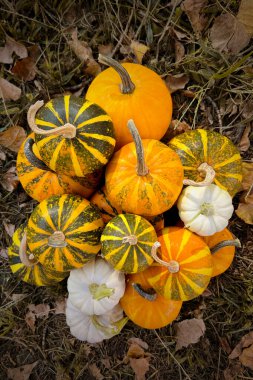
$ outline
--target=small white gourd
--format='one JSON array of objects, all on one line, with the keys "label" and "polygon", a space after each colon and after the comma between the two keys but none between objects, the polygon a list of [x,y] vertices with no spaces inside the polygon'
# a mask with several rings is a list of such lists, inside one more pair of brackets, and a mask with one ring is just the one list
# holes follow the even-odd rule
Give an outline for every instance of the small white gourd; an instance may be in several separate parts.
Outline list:
[{"label": "small white gourd", "polygon": [[216,185],[212,184],[211,185],[202,187],[188,186],[183,190],[178,200],[177,205],[179,212],[179,216],[189,230],[196,233],[201,236],[208,236],[224,229],[228,225],[228,221],[232,215],[234,209],[232,203],[232,199],[229,193]]},{"label": "small white gourd", "polygon": [[81,268],[70,271],[70,277],[69,275],[67,286],[71,303],[82,312],[88,315],[101,315],[112,309],[117,304],[118,304],[125,291],[125,277],[124,273],[114,270],[113,267],[104,260],[99,258],[86,264]]},{"label": "small white gourd", "polygon": [[70,328],[70,331],[73,336],[82,341],[86,341],[90,343],[97,343],[110,338],[120,333],[120,332],[126,323],[128,319],[123,317],[123,311],[119,304],[117,305],[111,310],[107,312],[103,315],[87,315],[83,313],[71,303],[70,299],[68,298],[66,306],[66,320],[67,324]]}]

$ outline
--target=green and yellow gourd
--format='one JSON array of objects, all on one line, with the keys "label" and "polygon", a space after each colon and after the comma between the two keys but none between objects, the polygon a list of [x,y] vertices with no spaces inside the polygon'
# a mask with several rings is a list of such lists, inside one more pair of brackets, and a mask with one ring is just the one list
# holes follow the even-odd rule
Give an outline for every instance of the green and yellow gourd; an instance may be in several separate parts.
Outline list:
[{"label": "green and yellow gourd", "polygon": [[145,219],[139,215],[129,214],[120,214],[112,219],[105,227],[101,237],[101,254],[114,268],[114,269],[122,271],[126,273],[134,273],[141,272],[153,263],[153,259],[151,255],[152,247],[157,240],[157,236],[154,227]]},{"label": "green and yellow gourd", "polygon": [[198,186],[211,184],[212,182],[228,192],[233,196],[240,190],[242,178],[242,160],[239,152],[230,139],[216,132],[199,129],[189,131],[175,137],[169,141],[168,146],[174,150],[179,156],[184,168],[184,184]]},{"label": "green and yellow gourd", "polygon": [[95,258],[100,249],[100,238],[104,224],[102,219],[97,209],[89,201],[78,196],[64,194],[60,196],[54,195],[43,201],[36,207],[29,218],[27,230],[27,242],[30,249],[36,259],[48,269],[62,272],[81,267],[90,260]]},{"label": "green and yellow gourd", "polygon": [[[26,229],[25,225],[23,224],[14,232],[12,245],[8,248],[8,252],[9,262],[12,273],[16,275],[20,279],[30,284],[40,286],[47,286],[54,285],[68,276],[68,272],[60,272],[50,271],[46,269],[43,265],[36,260],[29,250],[26,250],[26,241],[24,241],[24,236]],[[23,245],[23,249],[21,251],[21,245]]]},{"label": "green and yellow gourd", "polygon": [[103,109],[96,104],[89,101],[80,99],[69,95],[67,95],[51,100],[44,105],[43,101],[36,102],[28,111],[28,124],[35,133],[35,141],[42,159],[49,168],[58,173],[67,175],[73,177],[83,177],[88,174],[100,169],[107,163],[111,156],[115,146],[114,129],[111,119]]}]

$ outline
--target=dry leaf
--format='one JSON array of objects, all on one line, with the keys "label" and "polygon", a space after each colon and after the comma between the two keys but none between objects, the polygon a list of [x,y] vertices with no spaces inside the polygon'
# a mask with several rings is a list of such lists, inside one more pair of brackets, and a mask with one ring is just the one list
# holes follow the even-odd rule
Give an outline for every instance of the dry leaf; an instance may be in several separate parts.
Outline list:
[{"label": "dry leaf", "polygon": [[65,314],[66,306],[66,298],[65,298],[61,300],[57,300],[55,303],[55,308],[54,310],[55,314]]},{"label": "dry leaf", "polygon": [[250,38],[244,27],[234,16],[229,13],[225,13],[227,14],[222,14],[216,18],[210,32],[210,38],[213,48],[214,48],[221,52],[227,52],[232,54],[236,54],[240,52],[244,48],[249,44]]},{"label": "dry leaf", "polygon": [[238,14],[237,15],[238,20],[243,24],[246,30],[249,35],[253,35],[253,1],[251,0],[241,0],[241,1]]},{"label": "dry leaf", "polygon": [[13,167],[9,168],[7,172],[2,176],[1,180],[1,184],[4,189],[10,192],[12,192],[17,186],[19,182],[18,176],[17,176],[16,172],[16,168],[14,165]]},{"label": "dry leaf", "polygon": [[25,294],[13,293],[10,298],[11,298],[12,301],[17,302],[25,298],[27,296],[23,295]]},{"label": "dry leaf", "polygon": [[238,376],[242,371],[242,367],[240,363],[238,362],[231,362],[228,367],[223,371],[224,379],[227,380],[237,380],[238,378],[237,374]]},{"label": "dry leaf", "polygon": [[91,75],[96,76],[100,71],[101,73],[101,68],[99,64],[94,60],[91,48],[90,48],[86,42],[78,40],[77,33],[77,29],[74,29],[71,34],[71,36],[72,40],[68,41],[68,43],[70,47],[76,55],[85,65],[85,72]]},{"label": "dry leaf", "polygon": [[27,380],[29,379],[33,369],[38,363],[38,361],[36,361],[36,362],[18,367],[16,368],[7,368],[7,372],[8,380]]},{"label": "dry leaf", "polygon": [[0,159],[1,161],[5,161],[6,159],[6,155],[2,148],[1,147],[0,145]]},{"label": "dry leaf", "polygon": [[130,46],[130,47],[136,58],[137,63],[142,64],[142,60],[145,54],[149,49],[149,47],[137,41],[132,40]]},{"label": "dry leaf", "polygon": [[253,183],[253,162],[242,162],[242,171],[243,175],[242,182],[241,187],[242,185],[242,190],[249,190]]},{"label": "dry leaf", "polygon": [[39,304],[35,306],[34,304],[29,304],[28,307],[29,311],[33,312],[36,317],[39,318],[48,317],[50,310],[50,306],[47,304]]},{"label": "dry leaf", "polygon": [[239,357],[240,362],[245,366],[253,370],[253,344],[247,348],[245,348],[242,352],[242,353]]},{"label": "dry leaf", "polygon": [[251,184],[251,187],[241,195],[239,204],[237,210],[235,210],[236,215],[240,218],[246,223],[249,224],[253,224],[253,184]]},{"label": "dry leaf", "polygon": [[21,89],[11,83],[3,78],[0,78],[0,98],[4,99],[5,100],[13,100],[15,101],[19,99],[21,95]]},{"label": "dry leaf", "polygon": [[181,62],[184,57],[185,53],[185,49],[183,44],[177,40],[175,40],[175,62],[177,63]]},{"label": "dry leaf", "polygon": [[101,54],[105,56],[111,57],[113,48],[113,46],[111,43],[107,45],[98,45],[98,50],[99,54]]},{"label": "dry leaf", "polygon": [[25,58],[28,55],[26,47],[22,44],[16,41],[10,37],[6,35],[6,43],[4,47],[0,47],[0,62],[3,63],[7,64],[11,64],[13,63],[13,59],[12,57],[13,53],[14,53],[21,58]]},{"label": "dry leaf", "polygon": [[251,118],[253,115],[253,101],[250,100],[244,103],[243,102],[242,115],[245,119]]},{"label": "dry leaf", "polygon": [[185,320],[181,322],[175,324],[176,334],[175,336],[177,341],[176,346],[176,351],[181,349],[183,347],[187,347],[191,344],[193,343],[197,343],[199,340],[204,334],[206,329],[204,321],[201,319],[192,318],[194,319]]},{"label": "dry leaf", "polygon": [[33,59],[34,58],[28,57],[24,58],[24,59],[17,61],[12,69],[12,73],[20,79],[24,81],[30,81],[34,79],[36,75],[36,64]]},{"label": "dry leaf", "polygon": [[201,12],[207,3],[207,1],[205,0],[184,0],[181,6],[181,9],[186,13],[189,20],[196,35],[199,36],[207,24],[208,18],[202,14],[201,13]]},{"label": "dry leaf", "polygon": [[24,129],[22,127],[18,126],[13,126],[2,132],[0,132],[0,145],[1,145],[15,152],[18,152],[23,142],[26,138],[26,133]]},{"label": "dry leaf", "polygon": [[139,358],[144,357],[145,353],[144,349],[137,344],[138,343],[132,343],[129,348],[127,353],[127,357],[130,358]]},{"label": "dry leaf", "polygon": [[146,357],[142,358],[134,359],[136,358],[130,358],[129,363],[130,361],[130,366],[131,366],[135,374],[135,379],[138,380],[144,380],[146,379],[145,375],[147,371],[148,373],[149,368],[149,365],[150,357]]},{"label": "dry leaf", "polygon": [[104,377],[101,372],[100,370],[95,363],[92,364],[88,366],[89,370],[94,378],[97,380],[103,380],[104,378]]},{"label": "dry leaf", "polygon": [[227,354],[230,354],[232,350],[230,346],[226,337],[219,337],[219,341],[222,348]]},{"label": "dry leaf", "polygon": [[229,356],[229,359],[234,359],[240,356],[244,348],[246,348],[252,345],[253,343],[253,331],[252,331],[245,335],[244,335],[240,341],[233,350]]},{"label": "dry leaf", "polygon": [[130,345],[135,343],[136,344],[145,349],[149,349],[147,348],[149,347],[147,343],[140,339],[140,338],[133,337],[129,339],[128,340],[128,344],[130,344]]},{"label": "dry leaf", "polygon": [[166,143],[172,139],[174,137],[187,131],[191,130],[191,128],[186,122],[182,121],[182,122],[176,119],[175,119],[171,121],[170,126],[166,132],[162,140]]},{"label": "dry leaf", "polygon": [[1,248],[0,251],[0,257],[5,258],[3,259],[8,259],[8,249],[6,248]]},{"label": "dry leaf", "polygon": [[184,89],[186,84],[189,82],[189,77],[185,74],[180,74],[174,75],[174,76],[169,74],[165,79],[165,82],[170,92],[170,93],[174,93],[176,91],[180,89]]},{"label": "dry leaf", "polygon": [[249,149],[250,145],[250,142],[249,135],[251,131],[251,127],[249,124],[245,129],[242,136],[240,143],[238,145],[239,150],[241,153],[245,152]]},{"label": "dry leaf", "polygon": [[14,233],[15,229],[15,225],[11,224],[6,222],[6,220],[3,220],[3,223],[5,230],[10,237],[12,237]]},{"label": "dry leaf", "polygon": [[28,311],[25,316],[25,321],[32,331],[35,332],[35,325],[36,319],[35,315],[32,311]]}]

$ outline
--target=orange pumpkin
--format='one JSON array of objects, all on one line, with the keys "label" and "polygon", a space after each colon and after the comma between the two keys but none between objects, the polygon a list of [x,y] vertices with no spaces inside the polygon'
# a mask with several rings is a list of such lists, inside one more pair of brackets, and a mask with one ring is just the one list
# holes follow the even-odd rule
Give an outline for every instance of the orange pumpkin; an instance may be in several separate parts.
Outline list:
[{"label": "orange pumpkin", "polygon": [[147,279],[146,270],[142,272],[130,275],[128,278],[126,289],[123,297],[121,298],[120,303],[126,315],[138,326],[148,329],[155,329],[164,327],[176,319],[180,311],[182,305],[182,301],[174,301],[166,299],[154,291],[150,286]]},{"label": "orange pumpkin", "polygon": [[[106,187],[104,186],[99,190],[91,197],[90,202],[97,206],[104,222],[106,224],[114,217],[120,214],[124,212],[120,209],[122,208],[117,207],[110,202],[107,195]],[[148,217],[146,218],[154,227],[156,231],[157,232],[164,228],[164,218],[163,214],[159,214],[159,215],[152,217]]]},{"label": "orange pumpkin", "polygon": [[[240,243],[238,239],[234,239],[233,234],[226,228],[221,231],[217,232],[211,236],[201,237],[209,247],[211,251],[212,255],[214,269],[213,270],[212,277],[217,276],[224,272],[228,269],[232,262],[234,258],[235,252],[235,246],[240,247]],[[225,245],[216,251],[216,249],[221,242]]]},{"label": "orange pumpkin", "polygon": [[143,139],[147,138],[160,140],[168,129],[171,120],[172,112],[172,101],[170,93],[164,82],[157,73],[140,64],[128,63],[120,64],[112,58],[106,57],[100,55],[99,60],[101,63],[112,66],[98,74],[89,87],[86,96],[86,98],[97,103],[111,116],[115,130],[116,140],[116,150],[132,141],[131,136],[126,126],[129,119],[134,119],[138,126],[140,134]]},{"label": "orange pumpkin", "polygon": [[201,294],[207,287],[213,272],[213,262],[210,250],[202,238],[196,235],[185,228],[175,227],[168,227],[163,229],[158,237],[158,245],[160,245],[159,258],[155,252],[152,257],[161,265],[154,265],[147,269],[148,282],[157,292],[166,298],[176,300],[186,301],[194,298]]},{"label": "orange pumpkin", "polygon": [[182,189],[183,183],[183,168],[178,155],[164,144],[157,140],[148,139],[142,141],[133,121],[129,120],[128,125],[135,141],[126,145],[116,152],[107,166],[105,174],[105,181],[108,198],[112,204],[126,212],[136,214],[147,217],[157,215],[171,208],[177,199]]},{"label": "orange pumpkin", "polygon": [[99,183],[102,175],[102,170],[97,171],[84,177],[71,177],[61,174],[55,172],[46,166],[46,165],[42,160],[36,145],[34,142],[35,133],[31,133],[21,146],[17,158],[17,171],[19,179],[24,189],[28,194],[30,196],[40,202],[51,195],[70,194],[76,194],[86,198],[90,197],[95,190]]}]

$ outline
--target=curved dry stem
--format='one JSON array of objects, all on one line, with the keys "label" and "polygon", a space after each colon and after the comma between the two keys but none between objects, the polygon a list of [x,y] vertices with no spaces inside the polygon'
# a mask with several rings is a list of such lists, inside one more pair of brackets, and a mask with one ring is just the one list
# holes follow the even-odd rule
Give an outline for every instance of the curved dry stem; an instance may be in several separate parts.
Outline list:
[{"label": "curved dry stem", "polygon": [[157,294],[153,288],[149,288],[151,289],[144,290],[140,284],[136,283],[133,283],[131,284],[135,291],[142,297],[149,301],[153,301],[157,298]]},{"label": "curved dry stem", "polygon": [[144,151],[142,141],[140,135],[136,126],[134,122],[131,118],[130,120],[128,120],[127,126],[133,138],[135,145],[136,149],[137,161],[137,175],[142,176],[146,176],[149,172],[149,170],[146,165],[144,157]]},{"label": "curved dry stem", "polygon": [[73,124],[67,123],[62,126],[57,127],[49,130],[45,130],[38,127],[35,122],[36,114],[40,108],[44,105],[44,101],[37,101],[35,104],[31,105],[28,111],[27,116],[27,120],[30,127],[33,132],[37,134],[49,136],[52,135],[59,135],[64,137],[65,138],[74,138],[76,135],[76,128]]},{"label": "curved dry stem", "polygon": [[117,61],[110,57],[107,57],[101,54],[99,54],[98,58],[98,62],[106,65],[111,67],[116,70],[120,77],[122,82],[121,87],[121,92],[124,94],[131,94],[135,90],[135,86],[131,79],[129,74],[125,68]]},{"label": "curved dry stem", "polygon": [[215,247],[210,248],[211,254],[214,254],[221,249],[227,246],[232,246],[240,248],[241,247],[241,243],[239,239],[237,237],[236,239],[230,240],[225,240],[218,243],[214,246]]},{"label": "curved dry stem", "polygon": [[198,187],[206,186],[210,185],[214,181],[215,175],[216,174],[214,169],[213,168],[213,167],[206,163],[202,163],[198,168],[198,170],[199,172],[204,174],[205,176],[204,180],[199,182],[194,181],[189,179],[184,179],[183,182],[184,185],[190,185]]},{"label": "curved dry stem", "polygon": [[35,167],[42,170],[49,171],[53,172],[52,171],[48,166],[33,153],[33,149],[32,148],[34,143],[35,143],[33,139],[32,138],[28,138],[25,143],[24,148],[24,153],[28,161]]},{"label": "curved dry stem", "polygon": [[31,254],[28,256],[26,252],[27,252],[27,236],[25,231],[24,233],[21,240],[19,250],[19,256],[22,263],[27,267],[31,267],[35,265],[36,264],[34,261],[34,256],[35,255]]},{"label": "curved dry stem", "polygon": [[151,254],[154,260],[158,263],[167,268],[170,273],[176,273],[179,271],[180,267],[179,263],[177,261],[173,260],[171,260],[168,262],[161,259],[157,256],[157,249],[162,246],[161,245],[158,241],[154,243],[151,250]]}]

